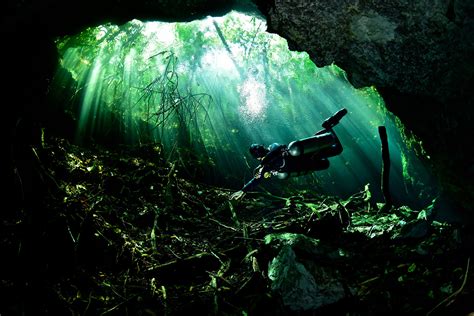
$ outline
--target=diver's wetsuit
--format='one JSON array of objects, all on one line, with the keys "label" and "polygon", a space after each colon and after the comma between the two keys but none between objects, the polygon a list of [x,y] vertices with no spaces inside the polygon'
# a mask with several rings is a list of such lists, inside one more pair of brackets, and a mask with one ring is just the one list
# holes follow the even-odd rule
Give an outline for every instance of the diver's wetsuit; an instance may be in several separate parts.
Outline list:
[{"label": "diver's wetsuit", "polygon": [[323,129],[319,131],[310,137],[293,142],[288,145],[284,145],[275,143],[268,147],[268,152],[264,149],[260,150],[263,146],[259,145],[259,152],[251,154],[257,157],[262,157],[260,165],[254,170],[254,176],[249,182],[245,184],[241,191],[246,192],[252,190],[259,184],[262,179],[275,174],[279,179],[283,179],[308,173],[314,171],[323,170],[329,168],[329,162],[327,158],[338,155],[344,150],[337,136],[333,130],[333,127],[338,124],[341,118],[348,113],[346,109],[341,109],[322,123]]},{"label": "diver's wetsuit", "polygon": [[333,156],[337,155],[342,152],[342,147],[336,135],[332,131],[328,131],[334,135],[334,144],[329,148],[317,153],[304,154],[300,156],[293,156],[288,153],[288,145],[275,143],[269,146],[269,151],[262,160],[259,166],[254,171],[254,176],[241,190],[245,192],[253,190],[261,181],[267,172],[277,176],[280,179],[287,179],[289,176],[305,174],[313,171],[326,170],[329,166],[329,162],[327,158]]},{"label": "diver's wetsuit", "polygon": [[254,171],[254,176],[241,190],[245,192],[253,190],[260,182],[267,172],[278,171],[284,168],[287,163],[287,146],[281,144],[275,143],[269,146],[269,151],[266,156],[262,159],[261,163]]}]

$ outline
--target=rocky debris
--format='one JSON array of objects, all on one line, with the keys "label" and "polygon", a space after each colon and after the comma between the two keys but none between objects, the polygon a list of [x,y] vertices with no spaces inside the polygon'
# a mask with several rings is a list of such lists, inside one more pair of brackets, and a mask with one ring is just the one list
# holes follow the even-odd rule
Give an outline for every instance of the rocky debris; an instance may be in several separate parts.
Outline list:
[{"label": "rocky debris", "polygon": [[166,161],[160,146],[152,144],[136,148],[82,148],[53,137],[30,149],[37,162],[32,167],[42,185],[37,200],[2,220],[0,233],[3,262],[7,268],[1,271],[1,314],[21,313],[26,314],[159,314],[176,315],[198,311],[205,314],[234,315],[251,314],[298,315],[302,313],[372,315],[384,313],[399,314],[463,315],[472,312],[471,300],[474,294],[473,275],[470,263],[473,241],[471,230],[464,226],[436,222],[426,216],[426,212],[402,206],[388,209],[371,201],[369,186],[345,200],[308,191],[275,194],[262,192],[250,193],[243,200],[229,201],[231,190],[210,186],[181,176],[179,163]]}]

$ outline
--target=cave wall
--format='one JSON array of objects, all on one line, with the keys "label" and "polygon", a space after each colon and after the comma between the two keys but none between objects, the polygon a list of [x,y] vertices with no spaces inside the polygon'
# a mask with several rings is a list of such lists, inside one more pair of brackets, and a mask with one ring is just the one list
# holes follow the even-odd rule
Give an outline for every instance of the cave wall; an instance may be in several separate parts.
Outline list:
[{"label": "cave wall", "polygon": [[[335,63],[346,71],[349,79],[355,87],[376,86],[386,101],[387,108],[399,117],[409,130],[418,136],[431,157],[430,161],[448,190],[467,205],[472,205],[474,168],[468,150],[473,146],[472,131],[473,95],[471,91],[474,69],[474,1],[466,0],[391,0],[387,1],[355,0],[322,1],[312,0],[281,0],[267,1],[253,0],[260,11],[267,17],[268,31],[277,33],[287,39],[291,49],[307,52],[319,67]],[[11,142],[11,159],[6,171],[12,179],[18,178],[15,169],[23,161],[27,164],[30,158],[24,151],[24,144],[39,142],[40,126],[45,120],[46,96],[49,82],[55,70],[58,58],[54,42],[55,37],[76,33],[87,27],[109,22],[120,24],[132,19],[182,21],[192,20],[208,15],[222,15],[235,6],[246,7],[245,1],[217,0],[134,0],[81,1],[73,3],[57,0],[48,0],[40,2],[12,1],[3,2],[1,31],[4,44],[1,54],[7,79],[2,87],[12,101],[5,104],[12,113],[8,115],[6,124]]]},{"label": "cave wall", "polygon": [[473,147],[472,135],[474,130],[472,126],[474,100],[472,90],[474,79],[474,0],[423,0],[419,1],[399,0],[380,1],[364,0],[315,1],[311,0],[277,0],[273,1],[255,1],[267,18],[268,30],[279,34],[287,39],[291,49],[308,52],[315,64],[321,67],[335,63],[347,72],[348,78],[355,87],[375,86],[384,98],[387,108],[401,119],[408,131],[419,137],[430,158],[429,162],[440,177],[444,187],[468,208],[472,205],[474,168],[468,149]]},{"label": "cave wall", "polygon": [[446,0],[434,0],[411,1],[407,0],[367,1],[342,0],[336,1],[288,0],[286,1],[275,1],[273,6],[268,8],[266,13],[270,31],[275,32],[290,40],[292,48],[308,52],[316,64],[321,67],[335,63],[348,72],[351,81],[355,87],[375,85],[380,88],[392,88],[401,93],[422,96],[431,97],[442,102],[466,93],[474,72],[472,56],[474,49],[474,2],[469,0],[450,1]]}]

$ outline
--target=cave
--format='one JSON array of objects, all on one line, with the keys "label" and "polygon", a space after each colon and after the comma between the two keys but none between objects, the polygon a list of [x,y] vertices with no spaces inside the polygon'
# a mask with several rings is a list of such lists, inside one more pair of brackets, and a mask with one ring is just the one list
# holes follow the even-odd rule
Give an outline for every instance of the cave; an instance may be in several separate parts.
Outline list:
[{"label": "cave", "polygon": [[[383,313],[442,315],[452,313],[467,315],[474,311],[469,303],[474,296],[470,258],[474,245],[472,204],[474,168],[470,154],[472,148],[474,5],[468,0],[413,3],[403,0],[380,3],[373,1],[344,1],[337,3],[300,0],[272,1],[201,0],[119,1],[68,3],[50,0],[39,4],[9,0],[2,11],[3,57],[7,75],[4,80],[8,155],[3,174],[5,199],[2,214],[2,255],[3,259],[0,314],[180,314],[194,312],[219,315],[266,314],[279,315],[324,314],[377,315]],[[332,127],[345,149],[317,172],[281,181],[272,179],[236,198],[232,196],[253,177],[256,165],[248,151],[250,143],[287,143],[313,134],[332,115],[339,120]],[[388,144],[383,143],[382,129],[388,133]],[[154,37],[162,39],[163,49],[154,42]],[[116,81],[115,72],[128,73]]]}]

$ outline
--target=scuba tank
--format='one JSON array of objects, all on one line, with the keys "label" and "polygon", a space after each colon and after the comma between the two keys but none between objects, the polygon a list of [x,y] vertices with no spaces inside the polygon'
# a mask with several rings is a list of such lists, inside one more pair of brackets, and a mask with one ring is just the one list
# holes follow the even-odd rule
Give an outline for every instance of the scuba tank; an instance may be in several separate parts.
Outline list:
[{"label": "scuba tank", "polygon": [[278,179],[282,180],[286,179],[290,177],[297,177],[303,175],[305,175],[311,172],[312,171],[302,171],[298,172],[277,172],[276,175]]},{"label": "scuba tank", "polygon": [[339,154],[342,150],[342,148],[337,137],[332,130],[333,127],[338,124],[341,119],[348,113],[347,109],[343,108],[324,121],[321,126],[325,129],[318,132],[313,136],[292,142],[288,145],[288,152],[293,156],[299,156],[303,154],[314,153],[314,154],[321,153],[327,156],[333,156]]},{"label": "scuba tank", "polygon": [[299,162],[300,158],[293,158],[289,157],[288,159],[295,159],[298,161],[288,162],[287,168],[278,171],[274,173],[278,179],[282,180],[291,177],[296,177],[310,173],[314,171],[324,170],[328,168],[330,163],[328,159],[322,158],[324,159],[313,159],[309,156],[300,161]]},{"label": "scuba tank", "polygon": [[291,142],[288,146],[288,152],[293,156],[299,156],[303,154],[314,153],[321,151],[334,145],[336,142],[335,138],[333,134],[329,132],[317,135],[316,135],[299,140]]}]

